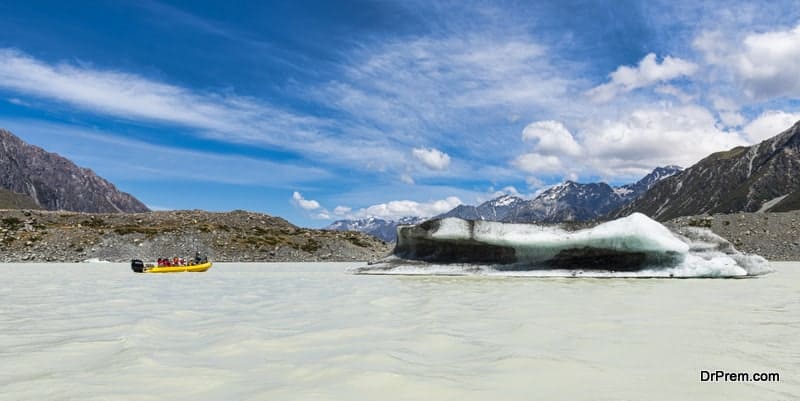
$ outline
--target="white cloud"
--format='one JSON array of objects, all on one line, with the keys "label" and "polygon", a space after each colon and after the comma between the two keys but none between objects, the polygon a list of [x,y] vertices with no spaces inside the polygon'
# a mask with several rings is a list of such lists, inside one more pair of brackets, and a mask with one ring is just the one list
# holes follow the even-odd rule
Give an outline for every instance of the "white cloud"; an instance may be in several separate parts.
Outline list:
[{"label": "white cloud", "polygon": [[[556,152],[563,147],[553,146],[545,147],[546,153],[535,147],[532,152],[523,154],[512,161],[513,165],[523,172],[536,175],[551,175],[558,174],[573,180],[579,174],[612,177],[633,177],[645,174],[657,166],[676,164],[688,167],[711,153],[747,144],[738,131],[728,131],[721,129],[715,116],[707,109],[697,105],[674,106],[669,104],[638,108],[615,120],[590,121],[584,124],[578,140],[570,134],[569,138],[576,142],[571,147],[582,152]],[[569,131],[565,128],[556,130],[564,139]],[[547,125],[562,127],[561,123],[553,123]]]},{"label": "white cloud", "polygon": [[677,99],[683,103],[687,103],[694,99],[694,96],[693,96],[678,88],[672,85],[658,85],[654,90],[658,93],[671,96]]},{"label": "white cloud", "polygon": [[506,186],[499,190],[495,190],[493,187],[489,189],[490,194],[491,192],[492,199],[496,198],[500,196],[505,195],[518,196],[516,197],[522,196],[518,190],[513,186]]},{"label": "white cloud", "polygon": [[333,213],[338,216],[342,216],[347,214],[347,213],[351,212],[352,208],[344,206],[338,206],[334,209]]},{"label": "white cloud", "polygon": [[[139,75],[95,68],[86,64],[55,63],[50,64],[13,49],[0,49],[0,88],[26,95],[63,103],[91,112],[138,121],[145,120],[186,127],[195,134],[227,142],[252,144],[288,150],[307,156],[314,156],[315,160],[366,167],[375,170],[399,167],[404,160],[403,152],[389,141],[382,132],[345,121],[336,121],[299,114],[251,98],[228,93],[207,93],[153,80]],[[331,131],[348,131],[348,136],[329,135]],[[359,148],[360,152],[353,152],[352,148]]]},{"label": "white cloud", "polygon": [[564,170],[565,167],[562,163],[559,157],[551,155],[543,155],[536,153],[527,153],[516,158],[511,164],[525,172],[533,174],[543,174],[556,173]]},{"label": "white cloud", "polygon": [[662,107],[654,107],[637,109],[625,117],[616,121],[608,121],[585,133],[584,149],[587,149],[592,167],[598,171],[609,175],[642,173],[658,165],[677,164],[683,166],[689,166],[711,153],[747,144],[736,132],[728,132],[720,129],[712,113],[703,107],[692,105],[674,107],[666,105]]},{"label": "white cloud", "polygon": [[439,170],[439,171],[447,169],[451,160],[449,155],[434,148],[414,148],[412,151],[413,156],[427,167],[434,170]]},{"label": "white cloud", "polygon": [[[795,73],[800,59],[800,25],[792,29],[771,31],[759,33],[751,32],[744,35],[732,35],[717,31],[702,32],[693,42],[695,48],[701,52],[708,63],[717,67],[721,70],[731,72],[745,94],[752,99],[766,99],[780,97],[800,97],[800,74]],[[720,73],[720,78],[725,78],[725,73]]]},{"label": "white cloud", "polygon": [[373,205],[356,211],[351,214],[351,218],[355,218],[376,217],[386,219],[397,219],[407,216],[431,217],[448,211],[463,203],[458,197],[451,196],[444,199],[427,202],[419,202],[408,200],[398,200],[380,204]]},{"label": "white cloud", "polygon": [[292,201],[294,204],[307,211],[316,210],[321,208],[320,203],[314,200],[308,200],[303,197],[299,192],[295,191],[292,196]]},{"label": "white cloud", "polygon": [[313,217],[312,218],[320,220],[330,220],[333,218],[329,213],[328,211],[324,210],[311,216]]},{"label": "white cloud", "polygon": [[756,143],[774,136],[793,126],[796,122],[800,121],[800,112],[793,113],[789,113],[782,111],[772,111],[764,111],[763,113],[743,127],[744,132],[752,143]]},{"label": "white cloud", "polygon": [[[309,95],[330,106],[346,112],[368,125],[377,127],[401,143],[419,143],[418,132],[424,132],[428,143],[439,143],[451,140],[448,133],[459,132],[460,136],[481,135],[475,128],[483,125],[496,126],[498,119],[558,104],[566,94],[572,82],[563,71],[551,65],[547,48],[536,43],[527,35],[494,34],[482,31],[479,35],[457,34],[441,38],[426,37],[409,40],[382,41],[355,53],[342,69],[340,80],[309,90]],[[473,141],[461,141],[462,146],[479,148],[482,141],[477,138]]]},{"label": "white cloud", "polygon": [[732,100],[728,98],[717,96],[712,96],[712,102],[714,109],[716,109],[718,113],[720,121],[728,127],[737,127],[742,125],[746,120],[739,110],[740,108],[738,104]]},{"label": "white cloud", "polygon": [[561,172],[571,167],[564,164],[565,160],[580,157],[583,151],[581,146],[575,139],[570,131],[559,121],[548,120],[535,122],[528,125],[523,129],[522,137],[523,141],[535,141],[533,151],[517,157],[511,164],[525,172],[535,174],[549,174]]},{"label": "white cloud", "polygon": [[551,121],[540,121],[532,123],[525,127],[522,134],[523,140],[536,142],[535,147],[536,152],[543,155],[561,155],[578,156],[582,150],[580,146],[566,127],[561,122],[549,120]]},{"label": "white cloud", "polygon": [[664,82],[683,76],[691,76],[697,69],[697,64],[678,58],[666,56],[659,65],[655,53],[649,53],[640,61],[636,67],[620,66],[610,75],[611,81],[593,88],[586,93],[594,102],[608,102],[621,93],[625,93],[657,83]]},{"label": "white cloud", "polygon": [[[112,131],[103,131],[66,124],[50,123],[27,119],[0,119],[0,126],[10,130],[29,142],[65,156],[80,165],[90,167],[100,175],[112,181],[122,180],[157,181],[166,179],[241,185],[248,185],[283,188],[300,183],[304,185],[319,180],[329,180],[334,176],[328,171],[320,168],[286,162],[277,162],[238,155],[217,153],[170,146],[163,146],[122,137]],[[147,160],[147,163],[137,163],[130,160]]]},{"label": "white cloud", "polygon": [[528,176],[525,180],[527,184],[529,189],[534,190],[540,189],[541,188],[545,186],[545,182],[538,178],[534,176]]},{"label": "white cloud", "polygon": [[416,183],[411,175],[406,173],[407,174],[402,174],[400,177],[400,181],[406,184],[412,185]]}]

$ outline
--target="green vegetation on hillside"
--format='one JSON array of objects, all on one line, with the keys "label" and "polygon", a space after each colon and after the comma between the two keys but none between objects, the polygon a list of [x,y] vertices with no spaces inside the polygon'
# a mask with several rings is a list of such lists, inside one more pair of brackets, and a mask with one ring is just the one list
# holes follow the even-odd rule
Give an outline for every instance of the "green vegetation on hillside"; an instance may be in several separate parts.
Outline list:
[{"label": "green vegetation on hillside", "polygon": [[774,206],[767,211],[771,212],[786,212],[794,210],[800,210],[800,191],[795,191],[782,200]]},{"label": "green vegetation on hillside", "polygon": [[32,198],[26,195],[17,193],[4,189],[0,189],[0,209],[41,209]]}]

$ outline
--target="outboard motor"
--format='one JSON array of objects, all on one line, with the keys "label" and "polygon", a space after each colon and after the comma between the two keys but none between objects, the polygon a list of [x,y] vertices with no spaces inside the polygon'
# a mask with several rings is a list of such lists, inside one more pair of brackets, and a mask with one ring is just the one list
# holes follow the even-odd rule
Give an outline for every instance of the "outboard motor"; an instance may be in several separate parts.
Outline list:
[{"label": "outboard motor", "polygon": [[131,262],[131,267],[134,272],[139,273],[143,273],[144,271],[145,266],[143,262],[142,261],[137,259],[133,259]]}]

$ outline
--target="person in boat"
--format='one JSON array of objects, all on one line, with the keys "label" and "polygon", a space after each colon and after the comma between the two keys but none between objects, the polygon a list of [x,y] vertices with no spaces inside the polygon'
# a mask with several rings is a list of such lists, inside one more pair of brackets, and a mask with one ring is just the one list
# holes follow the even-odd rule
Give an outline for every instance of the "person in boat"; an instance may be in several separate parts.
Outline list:
[{"label": "person in boat", "polygon": [[199,251],[196,251],[194,259],[194,264],[200,264],[202,259],[201,258]]}]

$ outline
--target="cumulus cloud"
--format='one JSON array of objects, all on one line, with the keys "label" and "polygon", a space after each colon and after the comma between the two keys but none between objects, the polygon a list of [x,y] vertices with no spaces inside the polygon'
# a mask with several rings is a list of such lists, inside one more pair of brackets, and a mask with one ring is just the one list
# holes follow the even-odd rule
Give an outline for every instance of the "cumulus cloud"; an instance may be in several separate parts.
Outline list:
[{"label": "cumulus cloud", "polygon": [[528,141],[534,141],[536,150],[539,154],[548,155],[564,155],[577,156],[582,152],[581,148],[567,128],[561,122],[549,120],[535,122],[530,124],[524,128],[522,136],[523,140]]},{"label": "cumulus cloud", "polygon": [[307,211],[316,210],[321,208],[320,203],[314,200],[308,200],[303,197],[299,192],[295,191],[292,196],[292,201],[294,204]]},{"label": "cumulus cloud", "polygon": [[451,160],[449,155],[434,148],[413,148],[412,153],[413,157],[419,161],[428,168],[439,171],[447,169]]},{"label": "cumulus cloud", "polygon": [[632,174],[636,171],[641,172],[659,165],[675,164],[689,166],[711,153],[746,144],[738,133],[721,130],[717,125],[717,121],[710,111],[698,105],[687,105],[678,107],[666,106],[637,109],[619,120],[606,122],[584,134],[586,138],[583,144],[594,167],[598,171],[613,174],[627,171]]},{"label": "cumulus cloud", "polygon": [[518,157],[511,163],[524,172],[535,174],[546,174],[557,173],[567,168],[563,161],[578,157],[582,152],[581,146],[575,139],[570,131],[559,121],[548,120],[535,122],[528,125],[523,129],[522,140],[534,142],[533,151]]},{"label": "cumulus cloud", "polygon": [[[584,126],[578,140],[560,123],[548,122],[547,126],[557,127],[555,138],[561,137],[570,146],[546,146],[542,149],[535,147],[532,152],[523,154],[512,161],[512,165],[524,172],[535,175],[554,174],[570,177],[582,174],[616,177],[642,175],[656,166],[674,164],[689,166],[711,153],[749,143],[736,131],[728,131],[721,129],[713,113],[705,108],[694,104],[677,106],[665,105],[638,108],[615,120],[596,121]],[[533,132],[526,129],[523,134]]]},{"label": "cumulus cloud", "polygon": [[752,143],[757,143],[761,141],[772,137],[784,131],[800,120],[800,112],[790,113],[782,111],[765,111],[760,115],[743,127],[743,131]]},{"label": "cumulus cloud", "polygon": [[664,82],[683,76],[691,76],[697,69],[697,64],[678,58],[667,56],[659,63],[654,53],[648,53],[635,67],[621,66],[610,75],[611,80],[588,91],[587,95],[595,102],[607,102],[615,98],[618,94],[625,93],[657,83]]},{"label": "cumulus cloud", "polygon": [[700,51],[708,63],[726,71],[731,71],[747,96],[752,99],[765,99],[779,97],[800,97],[800,74],[796,73],[797,64],[800,59],[800,25],[792,29],[758,33],[752,32],[741,37],[733,37],[718,31],[702,32],[694,41],[694,47]]},{"label": "cumulus cloud", "polygon": [[448,211],[463,203],[458,197],[452,196],[444,199],[427,202],[419,202],[408,200],[398,200],[380,204],[373,205],[356,211],[351,214],[351,218],[356,218],[375,217],[395,220],[407,216],[431,217]]}]

